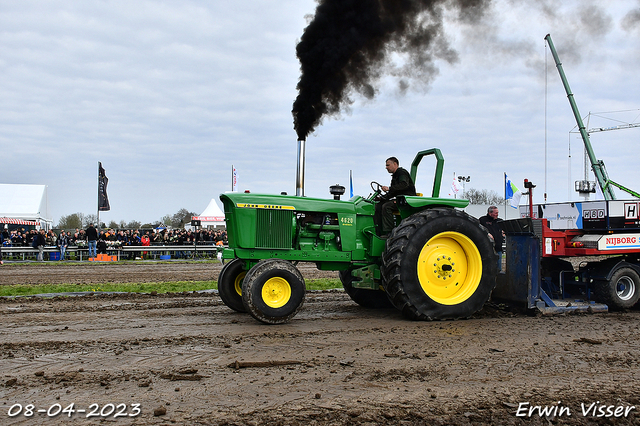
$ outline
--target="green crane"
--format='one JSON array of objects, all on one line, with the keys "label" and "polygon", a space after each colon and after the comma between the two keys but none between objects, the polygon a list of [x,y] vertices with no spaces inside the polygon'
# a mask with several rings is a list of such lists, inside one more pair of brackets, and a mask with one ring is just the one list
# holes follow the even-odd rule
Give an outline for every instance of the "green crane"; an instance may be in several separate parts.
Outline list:
[{"label": "green crane", "polygon": [[589,159],[590,160],[593,172],[606,200],[615,200],[616,196],[612,186],[614,186],[624,191],[637,198],[640,198],[640,194],[618,183],[611,180],[608,175],[603,161],[597,159],[593,150],[588,133],[582,119],[567,79],[551,38],[550,34],[547,34],[545,38],[555,61],[559,74],[563,84],[578,127]]}]

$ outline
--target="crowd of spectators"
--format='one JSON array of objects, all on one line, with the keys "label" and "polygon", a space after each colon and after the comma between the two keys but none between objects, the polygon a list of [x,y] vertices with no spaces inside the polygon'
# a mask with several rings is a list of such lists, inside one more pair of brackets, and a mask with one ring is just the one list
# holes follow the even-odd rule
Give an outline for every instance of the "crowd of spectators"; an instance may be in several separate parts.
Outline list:
[{"label": "crowd of spectators", "polygon": [[[109,247],[120,246],[167,245],[184,245],[197,244],[226,245],[227,241],[226,230],[212,230],[208,229],[194,230],[177,229],[139,230],[118,230],[108,229],[99,231],[98,242]],[[45,235],[45,246],[60,246],[60,241],[64,231],[65,238],[68,242],[68,246],[78,246],[83,247],[87,246],[86,230],[82,229],[77,229],[66,231],[62,230],[58,232],[50,229]],[[39,231],[35,230],[26,231],[23,227],[9,231],[6,227],[3,231],[3,247],[12,247],[32,246],[33,240],[38,235]]]}]

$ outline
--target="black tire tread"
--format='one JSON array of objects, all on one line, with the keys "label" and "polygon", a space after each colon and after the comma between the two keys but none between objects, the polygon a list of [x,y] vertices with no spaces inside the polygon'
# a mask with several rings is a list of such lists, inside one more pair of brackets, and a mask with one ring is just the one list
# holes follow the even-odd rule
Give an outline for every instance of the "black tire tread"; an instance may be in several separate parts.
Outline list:
[{"label": "black tire tread", "polygon": [[345,270],[343,271],[339,271],[339,277],[346,292],[354,302],[363,307],[369,309],[382,309],[393,308],[393,305],[384,290],[375,290],[355,288],[350,284],[357,279],[351,275],[351,270]]},{"label": "black tire tread", "polygon": [[224,304],[231,309],[243,313],[247,311],[243,304],[242,296],[237,294],[235,290],[235,280],[237,275],[244,271],[244,262],[240,259],[236,258],[224,265],[218,277],[218,293]]},{"label": "black tire tread", "polygon": [[[242,298],[245,309],[258,321],[268,324],[284,324],[294,317],[304,304],[305,294],[305,282],[301,273],[291,262],[276,258],[271,258],[260,261],[248,271],[243,283],[242,294]],[[271,315],[263,311],[259,306],[260,301],[256,297],[251,290],[255,282],[261,279],[261,276],[274,270],[282,270],[292,274],[298,279],[301,284],[301,296],[299,301],[286,313],[282,315]],[[291,296],[295,304],[295,296]]]},{"label": "black tire tread", "polygon": [[[411,237],[421,228],[436,219],[448,216],[460,218],[470,222],[474,226],[478,227],[483,234],[488,234],[487,230],[482,226],[478,220],[463,212],[450,208],[432,208],[417,213],[403,220],[392,232],[387,242],[386,249],[383,254],[382,273],[384,286],[389,298],[395,307],[401,311],[404,316],[413,320],[430,320],[467,318],[483,306],[479,306],[472,312],[458,312],[453,309],[447,314],[433,314],[429,312],[422,312],[412,303],[405,290],[402,275],[402,261],[409,246]],[[497,273],[497,255],[492,248],[491,253],[481,252],[483,263],[494,269],[488,273],[493,276],[492,284],[487,296],[482,305],[489,299],[495,285],[495,277]]]}]

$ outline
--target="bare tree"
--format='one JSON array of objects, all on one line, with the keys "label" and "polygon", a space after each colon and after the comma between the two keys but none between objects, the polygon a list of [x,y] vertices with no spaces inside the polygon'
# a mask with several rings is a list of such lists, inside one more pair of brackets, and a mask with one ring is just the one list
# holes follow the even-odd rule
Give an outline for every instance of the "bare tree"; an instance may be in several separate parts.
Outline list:
[{"label": "bare tree", "polygon": [[57,227],[60,229],[70,230],[72,229],[83,228],[84,219],[84,215],[79,212],[77,213],[69,214],[69,215],[61,217]]},{"label": "bare tree", "polygon": [[479,190],[471,188],[464,192],[463,198],[469,199],[470,204],[481,204],[496,205],[504,203],[504,199],[497,192],[490,190],[482,189],[484,190]]},{"label": "bare tree", "polygon": [[133,220],[126,224],[125,228],[130,229],[137,229],[141,227],[141,223],[138,221]]},{"label": "bare tree", "polygon": [[89,214],[83,217],[83,227],[85,228],[89,226],[91,224],[97,225],[97,215],[95,214]]},{"label": "bare tree", "polygon": [[186,224],[190,222],[192,216],[197,216],[197,214],[193,212],[189,212],[187,209],[183,208],[171,217],[171,225],[175,228],[182,228]]}]

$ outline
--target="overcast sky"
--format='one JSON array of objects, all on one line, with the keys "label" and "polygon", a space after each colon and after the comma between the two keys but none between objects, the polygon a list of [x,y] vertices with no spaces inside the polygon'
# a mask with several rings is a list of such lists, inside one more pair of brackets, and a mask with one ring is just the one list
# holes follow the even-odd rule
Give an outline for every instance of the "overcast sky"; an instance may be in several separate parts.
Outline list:
[{"label": "overcast sky", "polygon": [[[231,167],[236,166],[241,191],[295,194],[296,141],[291,110],[301,69],[294,50],[317,4],[310,0],[238,0],[233,2],[177,1],[1,1],[0,6],[0,140],[2,144],[0,183],[47,184],[50,213],[55,222],[71,213],[95,214],[97,209],[97,164],[101,161],[109,179],[110,212],[101,212],[101,221],[155,221],[182,208],[201,214],[211,199],[231,189]],[[549,203],[579,198],[569,187],[583,175],[583,144],[574,130],[575,120],[543,37],[551,33],[582,116],[592,112],[588,128],[640,121],[640,2],[636,0],[580,1],[534,1],[497,0],[473,26],[446,17],[445,31],[458,59],[453,63],[437,60],[438,73],[433,81],[409,80],[409,89],[402,94],[392,75],[382,79],[372,100],[353,95],[354,103],[339,117],[327,117],[307,140],[305,195],[330,199],[329,186],[338,183],[348,187],[349,170],[353,170],[355,194],[368,195],[370,180],[387,184],[390,178],[383,165],[386,158],[394,155],[408,168],[417,150],[440,147],[446,159],[442,193],[447,196],[453,173],[472,177],[466,187],[503,192],[504,171],[521,188],[524,177],[537,184],[534,201],[541,202],[546,188]],[[611,179],[640,191],[639,150],[640,128],[591,134],[596,156],[605,161]],[[433,165],[427,161],[418,177],[418,191],[430,192]]]}]

